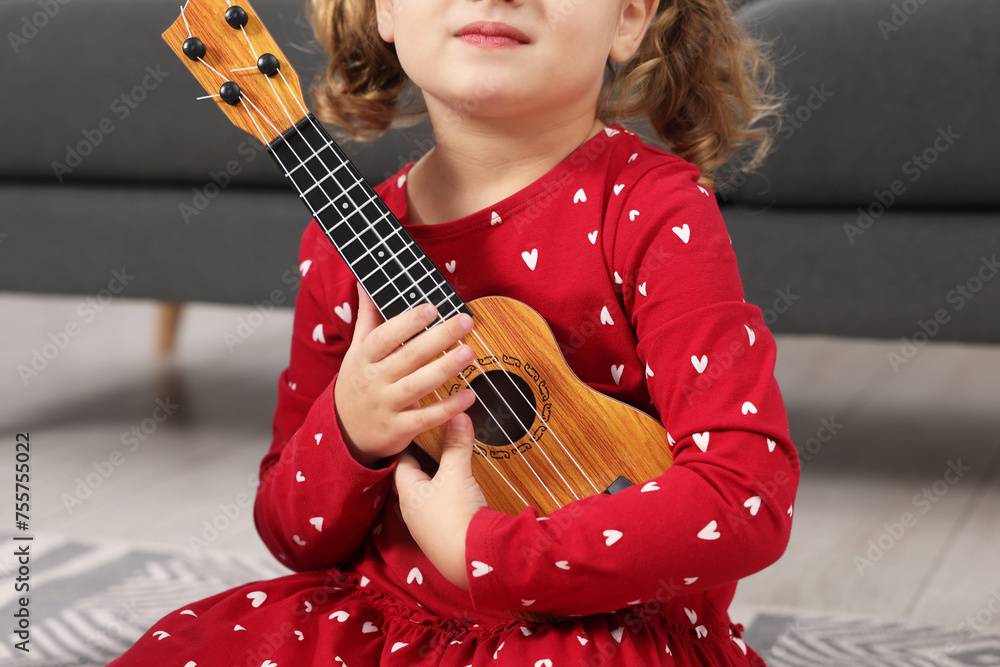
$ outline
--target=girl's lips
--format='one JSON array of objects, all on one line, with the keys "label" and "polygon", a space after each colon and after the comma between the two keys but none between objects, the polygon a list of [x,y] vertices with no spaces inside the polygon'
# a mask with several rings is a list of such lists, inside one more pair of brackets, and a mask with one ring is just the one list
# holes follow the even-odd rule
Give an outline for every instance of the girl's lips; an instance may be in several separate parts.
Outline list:
[{"label": "girl's lips", "polygon": [[457,32],[456,36],[467,43],[484,47],[506,47],[529,43],[530,39],[521,31],[504,23],[496,22],[478,21],[466,25]]}]

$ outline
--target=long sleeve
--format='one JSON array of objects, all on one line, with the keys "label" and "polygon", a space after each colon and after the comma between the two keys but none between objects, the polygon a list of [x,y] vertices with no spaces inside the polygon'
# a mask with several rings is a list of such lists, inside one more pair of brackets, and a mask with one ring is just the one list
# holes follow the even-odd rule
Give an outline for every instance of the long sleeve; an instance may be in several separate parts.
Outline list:
[{"label": "long sleeve", "polygon": [[623,173],[609,198],[602,234],[608,271],[620,286],[619,301],[637,340],[636,350],[650,398],[665,427],[664,441],[647,443],[648,447],[671,447],[675,464],[655,479],[642,481],[614,495],[598,495],[569,504],[542,520],[531,507],[514,518],[485,508],[474,516],[465,544],[471,595],[477,608],[530,611],[572,615],[606,612],[643,602],[692,594],[728,584],[768,566],[782,554],[788,541],[799,474],[797,453],[790,439],[783,400],[774,377],[776,343],[762,320],[760,308],[745,303],[735,255],[714,196],[697,184],[698,168],[677,159]]},{"label": "long sleeve", "polygon": [[[304,233],[300,251],[300,282],[295,307],[289,367],[280,375],[272,444],[262,462],[254,513],[256,527],[268,549],[286,566],[299,572],[340,563],[357,550],[390,492],[392,466],[372,470],[358,463],[347,450],[337,420],[334,405],[334,387],[342,361],[350,343],[358,304],[354,282],[344,281],[344,271],[334,271],[342,261],[314,221]],[[336,289],[338,303],[330,303],[330,289]]]}]

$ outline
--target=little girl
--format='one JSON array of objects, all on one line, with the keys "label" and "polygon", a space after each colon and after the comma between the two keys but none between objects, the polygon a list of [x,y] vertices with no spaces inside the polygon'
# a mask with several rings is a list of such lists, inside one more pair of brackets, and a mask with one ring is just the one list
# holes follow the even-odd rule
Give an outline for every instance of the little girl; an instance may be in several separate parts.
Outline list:
[{"label": "little girl", "polygon": [[[460,342],[476,324],[466,314],[440,319],[433,305],[413,308],[385,322],[315,222],[304,233],[290,363],[280,380],[273,443],[262,464],[254,521],[270,551],[297,574],[237,587],[168,614],[113,665],[292,667],[307,665],[512,665],[542,667],[621,665],[763,665],[726,613],[738,580],[775,562],[788,544],[799,468],[774,370],[776,347],[758,308],[745,302],[735,255],[712,190],[715,171],[743,145],[750,146],[751,168],[767,153],[770,139],[756,124],[776,115],[776,99],[765,90],[770,70],[758,46],[743,33],[723,0],[314,0],[313,25],[331,56],[330,70],[313,92],[318,116],[359,136],[383,133],[397,114],[400,94],[411,80],[420,91],[435,132],[436,146],[375,189],[465,301],[498,294],[525,302],[545,317],[572,371],[590,387],[659,418],[665,438],[642,446],[670,448],[675,464],[656,478],[570,503],[544,519],[530,506],[515,517],[489,509],[470,470],[474,433],[465,412],[475,399],[468,388],[425,407],[418,402],[467,365],[472,349]],[[415,435],[447,422],[441,465],[431,478],[406,450]],[[647,145],[614,120],[642,114],[673,154]],[[512,616],[509,611],[557,615],[563,622],[533,623]]]}]

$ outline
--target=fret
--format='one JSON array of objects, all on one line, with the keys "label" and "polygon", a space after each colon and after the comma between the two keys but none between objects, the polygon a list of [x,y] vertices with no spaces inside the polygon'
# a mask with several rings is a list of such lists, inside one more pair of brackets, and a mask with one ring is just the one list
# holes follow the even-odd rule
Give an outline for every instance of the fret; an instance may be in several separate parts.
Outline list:
[{"label": "fret", "polygon": [[459,312],[472,313],[458,294],[343,153],[314,117],[310,114],[267,146],[325,233],[387,320],[427,300],[439,307],[439,322]]},{"label": "fret", "polygon": [[[292,173],[304,166],[305,161],[300,161],[297,165],[292,168],[287,172],[285,172],[286,177],[290,178]],[[319,152],[332,145],[332,142],[330,142],[325,144],[319,149],[315,151],[309,156],[305,159],[307,160],[318,155]],[[297,161],[300,158],[296,157]]]},{"label": "fret", "polygon": [[344,167],[346,165],[341,165],[336,167],[332,172],[326,175],[321,178],[315,183],[302,192],[301,195],[303,196],[307,194],[312,190],[320,185],[324,181],[329,178],[333,177],[336,171]]}]

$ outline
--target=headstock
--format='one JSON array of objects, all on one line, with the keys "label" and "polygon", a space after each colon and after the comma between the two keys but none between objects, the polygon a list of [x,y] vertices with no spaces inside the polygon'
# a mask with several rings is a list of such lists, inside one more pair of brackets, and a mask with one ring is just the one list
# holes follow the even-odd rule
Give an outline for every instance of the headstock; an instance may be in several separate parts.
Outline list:
[{"label": "headstock", "polygon": [[309,113],[302,96],[299,78],[253,9],[243,0],[187,0],[178,19],[161,35],[164,39],[235,125],[268,144]]}]

